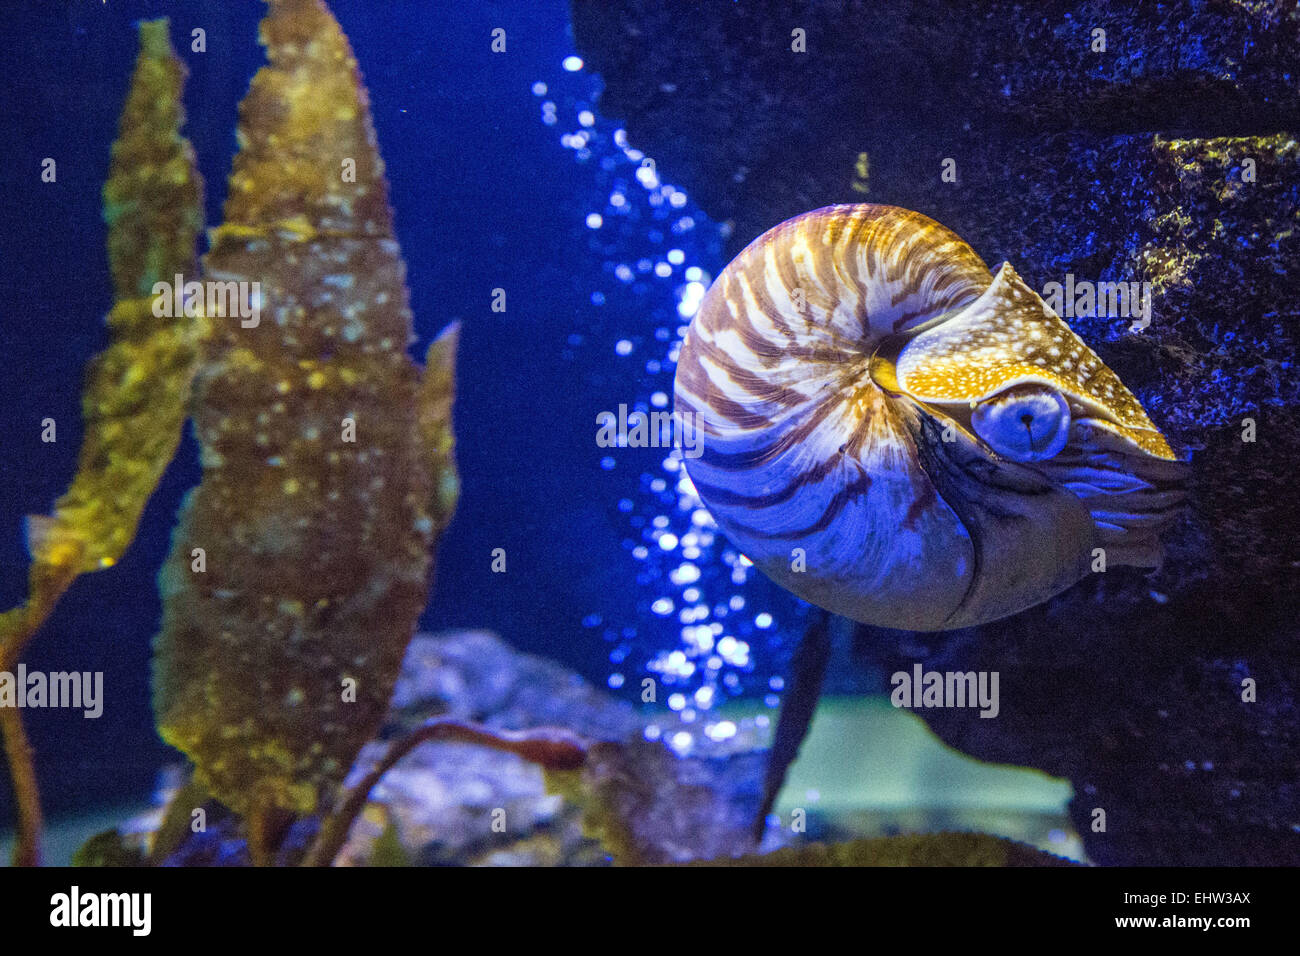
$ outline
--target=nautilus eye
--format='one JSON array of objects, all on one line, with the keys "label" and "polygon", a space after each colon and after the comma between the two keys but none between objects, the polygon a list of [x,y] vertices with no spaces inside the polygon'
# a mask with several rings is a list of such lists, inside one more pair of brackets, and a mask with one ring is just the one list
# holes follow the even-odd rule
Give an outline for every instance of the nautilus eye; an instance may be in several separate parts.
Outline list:
[{"label": "nautilus eye", "polygon": [[1052,458],[1064,448],[1069,434],[1070,416],[1068,403],[1060,393],[1048,388],[1032,386],[1010,388],[978,404],[971,413],[971,425],[976,434],[999,454],[1019,462],[1039,461]]},{"label": "nautilus eye", "polygon": [[1006,263],[994,274],[955,233],[919,214],[886,205],[829,206],[780,224],[750,244],[719,276],[702,301],[681,348],[675,385],[676,411],[698,430],[702,446],[684,462],[695,488],[724,534],[767,575],[805,600],[864,623],[914,630],[943,630],[991,621],[1046,600],[1089,574],[1094,547],[1105,547],[1108,565],[1155,566],[1162,555],[1159,533],[1180,512],[1186,468],[1119,378]]}]

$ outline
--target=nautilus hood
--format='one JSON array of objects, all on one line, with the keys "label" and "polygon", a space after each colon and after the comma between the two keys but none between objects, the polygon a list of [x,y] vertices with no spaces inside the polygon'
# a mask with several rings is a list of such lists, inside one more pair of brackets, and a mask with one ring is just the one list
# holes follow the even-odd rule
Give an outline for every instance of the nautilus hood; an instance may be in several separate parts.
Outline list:
[{"label": "nautilus hood", "polygon": [[898,356],[896,379],[903,390],[919,401],[934,403],[979,403],[1011,387],[1034,384],[1056,389],[1094,426],[1116,433],[1152,457],[1170,461],[1175,458],[1170,446],[1120,379],[1019,276],[1006,262],[983,293],[973,303],[913,336]]}]

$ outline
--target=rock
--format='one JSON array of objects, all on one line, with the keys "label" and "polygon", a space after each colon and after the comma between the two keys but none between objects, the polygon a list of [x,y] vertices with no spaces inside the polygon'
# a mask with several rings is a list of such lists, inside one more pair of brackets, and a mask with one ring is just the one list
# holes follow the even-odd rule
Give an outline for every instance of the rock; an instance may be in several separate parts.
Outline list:
[{"label": "rock", "polygon": [[[737,717],[743,729],[719,742],[699,735],[683,757],[647,733],[676,737],[690,725],[665,723],[670,715],[655,709],[646,715],[654,723],[643,727],[640,714],[552,662],[516,651],[488,631],[467,631],[418,636],[406,659],[399,688],[401,708],[390,715],[389,737],[399,737],[431,716],[448,715],[497,727],[506,719],[518,730],[566,726],[565,699],[573,706],[573,721],[588,727],[585,763],[576,769],[544,771],[515,755],[475,744],[428,740],[409,751],[376,783],[334,863],[343,866],[404,865],[485,865],[588,866],[680,863],[738,858],[755,853],[751,833],[768,753],[753,746],[762,735],[753,718]],[[165,865],[251,865],[240,819],[217,802],[199,795],[181,773],[166,773],[156,795],[159,806],[86,844],[81,857],[100,866],[163,856]],[[810,862],[897,862],[918,847],[932,846],[940,854],[950,839],[878,838],[860,846],[812,848]],[[809,809],[802,836],[792,826],[767,829],[763,852],[861,833],[851,820]],[[316,816],[291,820],[274,859],[277,865],[299,865],[319,832]],[[349,776],[351,786],[384,755],[389,740],[368,743]],[[903,827],[921,829],[938,820],[948,830],[962,822],[922,810]],[[189,832],[195,804],[204,808],[206,832]],[[1055,862],[1018,843],[1027,862]],[[953,839],[992,846],[1011,842],[973,836]],[[606,726],[628,732],[612,740]],[[868,832],[881,833],[879,817]]]},{"label": "rock", "polygon": [[[462,743],[423,743],[388,772],[371,793],[372,798],[339,857],[339,865],[364,865],[383,831],[391,825],[411,859],[420,865],[491,864],[553,865],[603,862],[604,851],[583,836],[580,811],[547,792],[542,771],[518,757]],[[362,753],[358,766],[368,766],[383,753],[383,745],[371,744]]]},{"label": "rock", "polygon": [[[585,768],[547,775],[537,766],[513,754],[461,742],[429,741],[416,746],[380,778],[334,863],[353,867],[400,860],[419,865],[609,865],[611,849],[625,855],[625,862],[675,862],[746,852],[765,756],[733,740],[716,743],[700,738],[693,747],[701,756],[679,758],[664,743],[647,741],[641,714],[556,663],[515,650],[490,631],[466,631],[416,636],[408,649],[382,739],[366,744],[345,784],[354,786],[383,756],[390,742],[433,716],[451,716],[505,731],[558,726],[586,738],[589,755]],[[156,836],[179,820],[163,865],[225,866],[251,865],[240,819],[215,801],[195,796],[181,773],[168,770],[157,792],[158,807],[123,824],[116,833],[85,849],[86,858],[104,862],[127,852],[143,859],[153,853]],[[315,816],[293,821],[275,858],[280,866],[300,863],[320,827]],[[190,802],[197,799],[207,816],[205,832],[189,833]],[[736,737],[752,741],[756,728],[748,727]],[[775,847],[788,841],[780,835],[767,841]],[[614,839],[603,843],[595,834],[614,833]],[[670,715],[655,712],[656,727]]]},{"label": "rock", "polygon": [[[919,210],[955,230],[994,267],[1007,259],[1035,289],[1067,279],[1151,283],[1150,327],[1134,333],[1129,318],[1070,316],[1071,324],[1134,391],[1163,431],[1191,456],[1194,472],[1188,516],[1169,535],[1166,565],[1153,575],[1112,567],[1046,605],[974,632],[912,636],[862,629],[857,645],[866,663],[887,673],[912,666],[1000,671],[1003,707],[997,721],[932,709],[921,714],[946,741],[979,758],[1035,766],[1074,781],[1074,817],[1092,860],[1116,864],[1300,864],[1300,735],[1295,702],[1300,680],[1300,497],[1287,479],[1300,469],[1300,378],[1295,368],[1300,311],[1300,10],[1275,4],[1208,1],[1140,8],[1107,0],[1026,4],[913,2],[574,0],[575,37],[584,60],[605,79],[601,111],[625,122],[631,144],[655,158],[662,175],[689,191],[711,216],[730,224],[732,253],[765,229],[800,212],[835,202],[882,202]],[[807,53],[791,51],[794,29],[806,30]],[[1106,832],[1092,831],[1095,809],[1106,810]],[[1257,698],[1243,702],[1245,679],[1255,680]],[[1097,28],[1105,29],[1106,52],[1093,51]],[[944,160],[953,160],[956,182],[941,178]]]},{"label": "rock", "polygon": [[1077,865],[1068,860],[1007,839],[981,834],[942,832],[938,833],[862,839],[830,845],[815,843],[747,856],[723,862],[726,866],[797,867],[852,867],[875,866],[938,867],[949,866],[978,867],[1050,866],[1055,867]]},{"label": "rock", "polygon": [[[765,751],[726,758],[678,758],[660,744],[631,740],[624,744],[601,744],[593,748],[581,780],[581,802],[589,809],[589,822],[621,864],[663,864],[726,858],[754,852],[750,830],[760,803],[760,784],[766,759]],[[767,841],[781,846],[788,838],[783,831]]]},{"label": "rock", "polygon": [[[342,865],[364,864],[384,829],[391,825],[413,861],[420,864],[547,865],[597,864],[606,862],[604,850],[583,834],[580,809],[547,791],[543,770],[514,755],[463,743],[426,742],[415,749],[382,777],[340,857]],[[643,724],[636,710],[589,685],[578,675],[549,660],[516,651],[490,631],[467,631],[417,636],[411,641],[395,690],[390,718],[383,739],[365,746],[347,783],[351,785],[384,754],[388,741],[432,716],[450,716],[475,721],[493,728],[517,730],[546,726],[562,727],[593,739],[619,740],[639,734]]]},{"label": "rock", "polygon": [[[512,754],[463,743],[427,742],[417,747],[383,776],[338,860],[342,865],[365,865],[381,835],[391,827],[412,861],[424,865],[606,865],[612,851],[624,862],[676,862],[749,851],[748,832],[755,811],[765,753],[732,753],[732,746],[704,747],[705,757],[679,758],[662,743],[643,740],[643,718],[634,708],[597,689],[555,662],[517,651],[489,631],[468,631],[416,636],[410,646],[396,690],[387,740],[437,714],[473,720],[492,728],[516,730],[552,726],[576,732],[591,741],[586,768],[548,779],[541,769]],[[382,756],[387,742],[378,740],[362,750],[349,785]],[[602,846],[591,834],[618,832]],[[583,815],[597,806],[598,822]]]},{"label": "rock", "polygon": [[634,708],[591,686],[577,674],[548,659],[520,653],[491,632],[470,630],[439,635],[418,635],[410,642],[391,705],[398,726],[412,724],[436,714],[474,720],[495,728],[516,730],[552,724],[595,739],[621,739],[642,729],[642,721]]},{"label": "rock", "polygon": [[[778,221],[828,202],[864,201],[852,187],[858,153],[870,153],[872,201],[885,201],[911,173],[911,160],[937,180],[939,159],[960,150],[962,136],[992,135],[1002,142],[1071,129],[1106,134],[1164,130],[1186,136],[1251,135],[1300,127],[1300,12],[1270,3],[1201,0],[1138,10],[1118,0],[1051,0],[1029,4],[1005,0],[702,0],[572,0],[574,36],[585,62],[603,78],[602,113],[626,121],[630,142],[659,160],[716,221],[735,220],[732,252]],[[794,29],[804,30],[806,53],[792,51]],[[1105,29],[1106,52],[1094,52],[1094,29]]]}]

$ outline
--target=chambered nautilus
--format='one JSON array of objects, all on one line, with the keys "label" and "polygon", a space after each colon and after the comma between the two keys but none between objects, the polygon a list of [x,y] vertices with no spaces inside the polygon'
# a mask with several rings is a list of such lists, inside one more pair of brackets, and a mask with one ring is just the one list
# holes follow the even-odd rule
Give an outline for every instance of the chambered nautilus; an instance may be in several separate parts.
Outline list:
[{"label": "chambered nautilus", "polygon": [[1159,533],[1179,512],[1186,469],[1131,391],[1006,263],[993,276],[978,255],[954,233],[919,213],[882,205],[844,205],[818,209],[780,224],[751,243],[717,278],[693,320],[682,347],[675,382],[676,411],[702,435],[702,454],[684,462],[696,489],[723,532],[763,572],[799,597],[861,623],[912,630],[946,630],[995,620],[1047,600],[1104,564],[1155,567],[1163,557]]}]

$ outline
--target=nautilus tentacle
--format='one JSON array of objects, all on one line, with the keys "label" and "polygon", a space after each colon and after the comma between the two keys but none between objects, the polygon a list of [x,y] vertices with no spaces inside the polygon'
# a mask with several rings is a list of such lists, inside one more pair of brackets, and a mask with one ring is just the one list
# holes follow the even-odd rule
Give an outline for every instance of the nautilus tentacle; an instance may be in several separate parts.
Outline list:
[{"label": "nautilus tentacle", "polygon": [[1158,533],[1178,513],[1185,469],[1129,390],[1007,264],[993,276],[976,253],[952,232],[920,214],[884,205],[829,206],[783,223],[757,239],[724,270],[705,297],[681,349],[676,381],[676,410],[703,435],[702,454],[685,462],[696,489],[723,531],[764,573],[806,600],[864,623],[918,630],[953,629],[993,620],[1046,600],[1089,574],[1101,547],[1107,564],[1156,565],[1162,557]]}]

